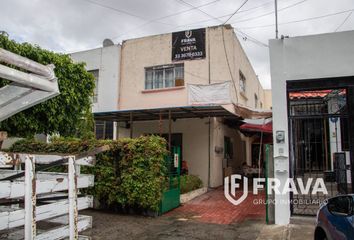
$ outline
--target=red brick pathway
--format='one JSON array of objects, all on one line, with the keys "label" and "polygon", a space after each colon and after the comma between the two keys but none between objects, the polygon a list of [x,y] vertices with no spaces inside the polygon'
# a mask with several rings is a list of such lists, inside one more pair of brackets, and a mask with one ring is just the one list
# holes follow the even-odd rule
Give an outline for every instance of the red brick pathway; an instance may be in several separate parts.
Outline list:
[{"label": "red brick pathway", "polygon": [[[264,203],[265,199],[265,192],[257,194],[259,195],[254,195],[250,191],[247,198],[239,205],[234,205],[225,198],[223,188],[217,188],[219,189],[212,190],[192,200],[178,208],[167,213],[166,216],[169,216],[181,218],[194,219],[198,221],[209,223],[224,224],[228,224],[236,222],[241,222],[247,219],[264,219],[265,222],[266,211]],[[263,204],[254,204],[254,200],[259,202],[259,200],[263,201]]]}]

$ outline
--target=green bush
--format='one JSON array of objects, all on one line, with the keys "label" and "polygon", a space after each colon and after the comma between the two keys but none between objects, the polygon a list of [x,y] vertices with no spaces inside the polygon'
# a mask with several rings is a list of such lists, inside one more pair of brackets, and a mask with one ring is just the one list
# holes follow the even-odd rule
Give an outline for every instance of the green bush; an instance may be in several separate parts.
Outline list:
[{"label": "green bush", "polygon": [[167,171],[165,167],[164,159],[167,153],[165,140],[157,136],[144,136],[134,139],[121,139],[116,141],[106,140],[97,140],[61,139],[54,139],[52,143],[47,144],[31,140],[23,140],[14,144],[10,150],[12,152],[41,153],[58,153],[75,154],[85,152],[104,145],[110,145],[110,150],[96,155],[96,163],[94,167],[82,167],[82,173],[89,173],[95,175],[95,186],[88,190],[103,206],[110,207],[130,208],[146,210],[158,211],[161,199]]},{"label": "green bush", "polygon": [[182,175],[180,178],[180,184],[181,194],[183,194],[197,189],[203,187],[203,185],[202,181],[198,176],[192,175]]}]

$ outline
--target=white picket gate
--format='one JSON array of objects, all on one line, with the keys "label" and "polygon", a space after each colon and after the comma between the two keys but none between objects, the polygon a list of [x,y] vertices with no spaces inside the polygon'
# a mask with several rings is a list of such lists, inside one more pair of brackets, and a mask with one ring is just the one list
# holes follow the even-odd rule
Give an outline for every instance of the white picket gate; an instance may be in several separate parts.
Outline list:
[{"label": "white picket gate", "polygon": [[[80,165],[92,165],[95,153],[76,156],[44,155],[36,154],[19,154],[0,152],[0,239],[57,239],[68,238],[72,239],[85,238],[78,235],[79,232],[90,227],[92,222],[91,216],[78,216],[78,211],[92,206],[92,196],[78,196],[78,190],[92,186],[95,178],[91,175],[80,174]],[[0,78],[10,80],[9,84],[0,88],[0,122],[15,114],[60,94],[58,82],[54,72],[54,65],[45,66],[36,62],[0,48]],[[46,168],[40,165],[55,166],[63,164],[68,165],[68,173],[40,172]],[[48,227],[42,228],[42,226],[56,226],[52,228]],[[25,168],[21,170],[23,163]]]},{"label": "white picket gate", "polygon": [[[86,196],[79,194],[80,189],[87,188],[94,185],[94,175],[80,174],[80,166],[92,166],[95,154],[108,148],[103,147],[86,155],[74,156],[6,153],[0,151],[0,239],[24,239],[28,240],[37,239],[61,239],[65,238],[76,239],[86,239],[87,237],[78,235],[80,232],[91,227],[92,221],[90,216],[79,215],[78,211],[92,207],[93,201],[92,196]],[[60,165],[67,165],[67,173],[36,171],[35,168],[44,169]],[[24,162],[25,169],[21,171]],[[17,170],[9,170],[9,167]],[[55,226],[50,229],[48,226]]]}]

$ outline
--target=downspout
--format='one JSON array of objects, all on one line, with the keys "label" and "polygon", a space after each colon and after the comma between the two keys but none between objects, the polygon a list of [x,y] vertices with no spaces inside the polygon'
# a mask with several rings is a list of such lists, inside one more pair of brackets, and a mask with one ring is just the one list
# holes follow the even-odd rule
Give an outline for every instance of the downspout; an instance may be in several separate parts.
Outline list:
[{"label": "downspout", "polygon": [[265,155],[266,155],[265,160],[265,180],[266,202],[266,224],[269,224],[269,212],[268,207],[269,209],[268,196],[268,180],[269,176],[268,172],[269,156],[269,144],[266,144]]},{"label": "downspout", "polygon": [[[210,185],[211,169],[211,118],[209,115],[208,124],[208,188],[210,188],[211,184]],[[211,84],[211,80],[210,65],[210,30],[211,29],[207,28],[208,34],[207,33],[208,41],[208,81],[209,85]]]},{"label": "downspout", "polygon": [[117,102],[118,110],[122,109],[121,108],[121,95],[122,89],[121,91],[122,85],[122,72],[123,72],[122,70],[124,65],[123,64],[123,58],[124,40],[121,45],[119,57],[120,57],[119,68],[119,73],[118,82],[119,80],[118,87],[119,87],[118,92],[118,104]]},{"label": "downspout", "polygon": [[[119,64],[118,83],[118,88],[117,90],[118,94],[117,105],[117,109],[120,110],[121,108],[121,95],[122,89],[121,91],[122,85],[122,81],[123,57],[123,51],[124,41],[122,41],[122,42],[119,53]],[[116,122],[117,127],[116,129],[117,141],[119,138],[119,122]]]}]

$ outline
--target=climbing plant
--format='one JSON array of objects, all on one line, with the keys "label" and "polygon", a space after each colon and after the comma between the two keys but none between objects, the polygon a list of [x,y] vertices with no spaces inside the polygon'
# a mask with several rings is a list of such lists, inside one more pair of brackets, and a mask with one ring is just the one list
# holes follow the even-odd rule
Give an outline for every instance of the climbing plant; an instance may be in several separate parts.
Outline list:
[{"label": "climbing plant", "polygon": [[[40,63],[44,65],[51,64],[55,65],[54,71],[58,81],[60,91],[60,95],[17,114],[5,120],[0,123],[0,130],[6,131],[12,136],[32,136],[37,133],[58,133],[62,136],[69,136],[86,137],[91,136],[93,125],[93,120],[91,110],[91,97],[93,93],[94,85],[94,76],[86,71],[83,63],[75,64],[68,55],[56,53],[41,48],[41,47],[27,43],[19,43],[10,39],[6,33],[0,31],[0,48],[2,48]],[[9,83],[0,78],[0,87]]]}]

